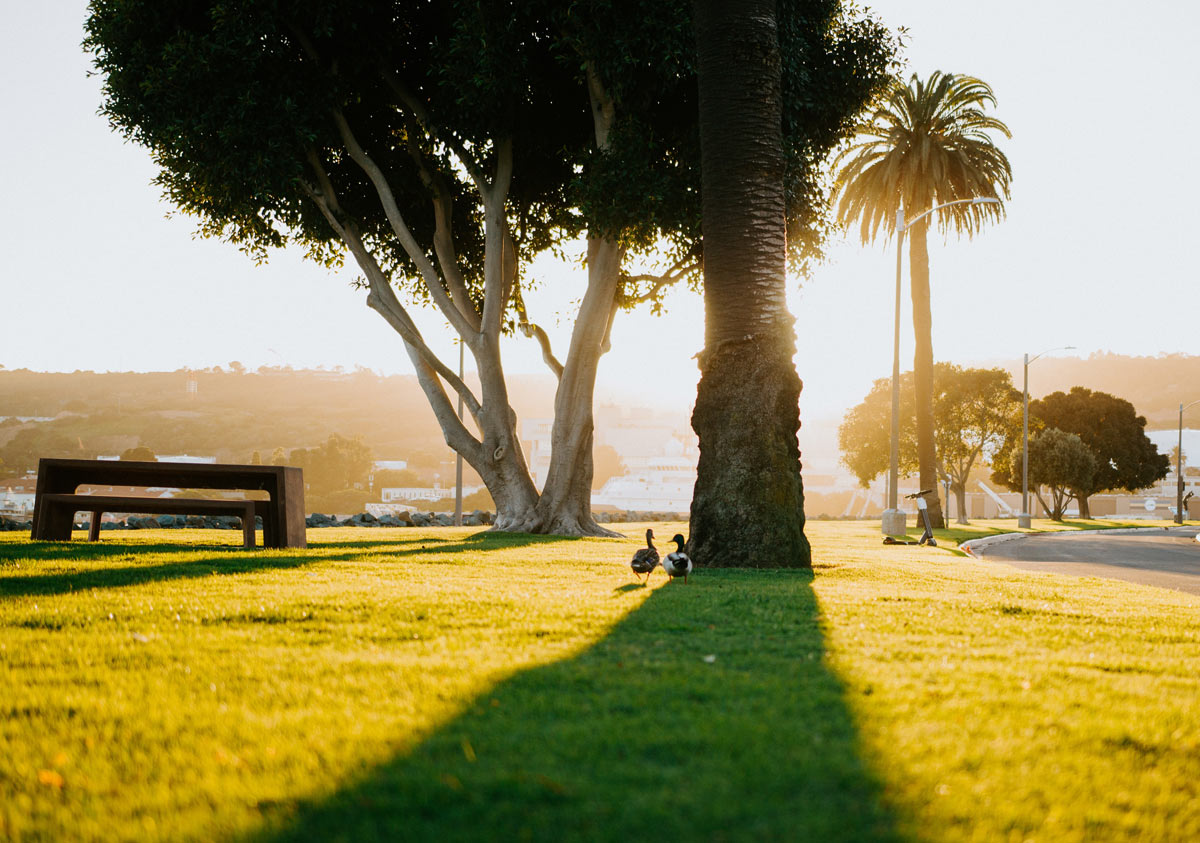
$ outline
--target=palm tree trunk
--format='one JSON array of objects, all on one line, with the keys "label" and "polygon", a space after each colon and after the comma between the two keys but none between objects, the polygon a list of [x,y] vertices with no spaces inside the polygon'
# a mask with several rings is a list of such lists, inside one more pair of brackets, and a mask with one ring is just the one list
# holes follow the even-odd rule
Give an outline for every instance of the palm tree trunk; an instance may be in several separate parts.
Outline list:
[{"label": "palm tree trunk", "polygon": [[698,476],[692,503],[689,551],[697,565],[732,567],[811,567],[811,551],[804,533],[803,493],[798,444],[800,379],[795,372],[793,320],[786,308],[786,240],[780,63],[775,0],[695,0],[699,72],[705,298],[705,348],[699,357],[701,376],[692,422],[700,443]]},{"label": "palm tree trunk", "polygon": [[932,494],[926,497],[930,522],[935,529],[945,527],[940,499],[937,493],[937,467],[934,436],[933,395],[933,364],[931,314],[927,237],[928,225],[925,219],[911,229],[910,244],[910,264],[912,311],[915,345],[914,370],[917,446],[920,489],[933,489]]}]

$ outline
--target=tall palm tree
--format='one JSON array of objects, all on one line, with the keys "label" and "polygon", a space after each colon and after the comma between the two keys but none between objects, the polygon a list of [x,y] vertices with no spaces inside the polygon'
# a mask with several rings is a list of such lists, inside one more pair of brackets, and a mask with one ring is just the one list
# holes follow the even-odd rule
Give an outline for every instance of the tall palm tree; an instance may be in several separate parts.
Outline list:
[{"label": "tall palm tree", "polygon": [[[972,76],[935,72],[923,81],[914,74],[907,84],[898,78],[869,119],[860,127],[854,142],[835,160],[838,220],[846,226],[858,219],[863,243],[873,240],[881,226],[888,235],[894,234],[899,210],[909,220],[941,203],[978,198],[1009,199],[1011,164],[990,136],[993,131],[1012,138],[1007,126],[984,111],[997,102],[989,85]],[[929,502],[934,526],[944,526],[941,503],[938,499],[933,416],[933,365],[927,233],[930,217],[908,229],[913,320],[915,339],[914,372],[920,486],[935,491]],[[970,237],[988,220],[1003,217],[1004,205],[996,203],[959,205],[937,212],[936,221],[944,232],[951,229]]]},{"label": "tall palm tree", "polygon": [[786,305],[785,160],[781,125],[782,105],[781,61],[776,22],[776,0],[696,0],[694,5],[698,54],[705,310],[705,349],[699,356],[701,375],[692,421],[701,449],[692,507],[689,552],[698,565],[733,567],[809,567],[812,555],[804,531],[803,494],[797,438],[800,383],[792,358],[795,350],[793,322]]}]

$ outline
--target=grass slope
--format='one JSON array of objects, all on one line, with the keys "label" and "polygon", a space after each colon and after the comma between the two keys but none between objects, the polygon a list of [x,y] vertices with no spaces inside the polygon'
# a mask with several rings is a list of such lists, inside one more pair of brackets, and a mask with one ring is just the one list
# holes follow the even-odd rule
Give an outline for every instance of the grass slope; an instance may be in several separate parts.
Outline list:
[{"label": "grass slope", "polygon": [[89,546],[44,544],[0,534],[0,838],[21,840],[138,839],[204,840],[706,839],[713,840],[1184,840],[1200,838],[1200,626],[1197,597],[1117,582],[1030,574],[936,549],[882,546],[872,523],[811,523],[814,572],[699,571],[690,585],[635,587],[625,563],[645,526],[627,525],[629,542],[474,534],[469,530],[312,530],[309,550],[240,552],[223,533],[148,531]]}]

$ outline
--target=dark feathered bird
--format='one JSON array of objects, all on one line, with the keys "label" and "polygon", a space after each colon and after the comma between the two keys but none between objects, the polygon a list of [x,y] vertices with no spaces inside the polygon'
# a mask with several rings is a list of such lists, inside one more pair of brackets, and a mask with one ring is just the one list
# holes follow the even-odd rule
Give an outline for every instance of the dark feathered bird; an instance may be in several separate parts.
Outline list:
[{"label": "dark feathered bird", "polygon": [[647,547],[639,549],[633,556],[630,565],[635,575],[645,574],[647,584],[650,574],[660,562],[659,554],[652,542],[653,536],[652,529],[646,529],[646,536]]},{"label": "dark feathered bird", "polygon": [[662,563],[663,568],[673,582],[674,578],[682,576],[687,584],[689,575],[693,567],[693,563],[684,551],[685,539],[681,534],[677,534],[670,540],[677,544],[677,549],[666,556]]}]

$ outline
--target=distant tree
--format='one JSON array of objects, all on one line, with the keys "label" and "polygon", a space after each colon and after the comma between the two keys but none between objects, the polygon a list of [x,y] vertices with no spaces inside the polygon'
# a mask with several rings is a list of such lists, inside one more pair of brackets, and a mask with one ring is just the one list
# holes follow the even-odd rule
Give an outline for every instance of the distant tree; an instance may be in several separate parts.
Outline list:
[{"label": "distant tree", "polygon": [[[468,513],[475,510],[494,511],[494,503],[485,488],[463,497],[463,512]],[[441,512],[453,512],[455,503],[453,496],[428,503],[428,511]]]},{"label": "distant tree", "polygon": [[262,460],[261,453],[257,450],[252,452],[250,460],[250,465],[262,465]]},{"label": "distant tree", "polygon": [[125,461],[136,461],[157,462],[157,457],[152,449],[140,444],[139,446],[127,449],[121,453],[120,460]]},{"label": "distant tree", "polygon": [[1169,464],[1172,469],[1181,464],[1184,468],[1185,476],[1188,470],[1188,456],[1185,450],[1181,452],[1179,444],[1171,446],[1169,453]]},{"label": "distant tree", "polygon": [[276,447],[272,454],[271,465],[279,466],[288,465],[288,459],[286,451],[281,447]]},{"label": "distant tree", "polygon": [[231,372],[238,375],[244,374],[246,370],[244,365],[239,361],[230,361],[228,365]]},{"label": "distant tree", "polygon": [[365,511],[366,504],[370,499],[370,494],[366,490],[358,489],[344,489],[339,491],[325,492],[314,492],[306,496],[306,509],[310,512],[320,512],[343,515],[352,515]]},{"label": "distant tree", "polygon": [[[1098,460],[1078,435],[1047,427],[1030,437],[1029,444],[1029,483],[1041,505],[1055,522],[1063,520],[1067,504],[1077,496],[1073,490],[1087,486],[1096,473]],[[1018,442],[1018,447],[1010,447],[997,457],[993,473],[993,479],[1009,488],[1019,489],[1021,485],[1022,452]],[[1048,488],[1050,499],[1049,503],[1042,497],[1040,488],[1043,484]],[[1084,518],[1090,517],[1081,507],[1080,516]]]},{"label": "distant tree", "polygon": [[417,472],[411,469],[401,470],[382,470],[374,472],[372,484],[373,491],[377,493],[384,488],[408,488],[426,486],[431,484]]},{"label": "distant tree", "polygon": [[[837,158],[836,194],[839,198],[837,216],[844,225],[859,220],[862,242],[873,240],[880,229],[894,235],[898,211],[908,220],[941,203],[974,198],[1009,198],[1010,164],[989,133],[1012,137],[1006,125],[984,111],[997,103],[989,85],[971,76],[935,72],[924,81],[914,74],[907,85],[897,79],[888,95],[858,132],[858,139]],[[922,488],[936,488],[937,462],[934,435],[933,361],[927,233],[930,223],[971,236],[988,220],[1004,216],[1001,204],[963,205],[942,210],[933,220],[926,218],[908,230],[915,351],[914,359],[919,475]],[[936,493],[928,499],[932,526],[943,527],[941,504]]]},{"label": "distant tree", "polygon": [[[967,481],[978,461],[992,459],[1007,443],[1020,436],[1022,417],[1021,394],[1012,387],[1010,374],[1001,369],[963,368],[947,363],[937,363],[934,368],[934,426],[938,479],[948,483],[956,498],[960,523],[965,523]],[[890,454],[891,378],[877,380],[865,400],[849,411],[839,429],[839,444],[844,461],[864,487],[888,469]],[[901,378],[901,411],[900,468],[902,473],[910,473],[918,468],[918,452],[914,419],[913,375],[908,371]]]},{"label": "distant tree", "polygon": [[610,478],[625,475],[628,470],[617,451],[611,445],[600,445],[595,448],[594,455],[594,472],[592,485],[594,490],[601,488]]},{"label": "distant tree", "polygon": [[17,431],[0,450],[0,457],[14,472],[23,473],[36,470],[39,458],[89,458],[95,456],[95,452],[87,448],[79,437],[64,433],[51,424],[38,424]]},{"label": "distant tree", "polygon": [[1056,392],[1030,403],[1030,413],[1046,426],[1078,435],[1096,458],[1096,472],[1090,479],[1080,478],[1079,484],[1072,487],[1072,493],[1079,502],[1081,518],[1090,518],[1088,496],[1106,490],[1121,489],[1132,492],[1145,488],[1166,476],[1170,468],[1169,456],[1159,453],[1151,440],[1145,435],[1146,419],[1138,414],[1130,402],[1110,394],[1076,386],[1067,393]]},{"label": "distant tree", "polygon": [[287,464],[303,469],[306,485],[314,495],[325,495],[350,489],[357,489],[368,492],[372,456],[369,448],[360,437],[349,438],[335,433],[319,446],[311,449],[298,448],[290,452]]}]

